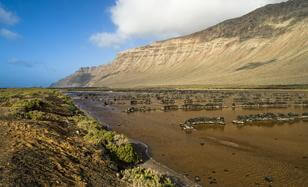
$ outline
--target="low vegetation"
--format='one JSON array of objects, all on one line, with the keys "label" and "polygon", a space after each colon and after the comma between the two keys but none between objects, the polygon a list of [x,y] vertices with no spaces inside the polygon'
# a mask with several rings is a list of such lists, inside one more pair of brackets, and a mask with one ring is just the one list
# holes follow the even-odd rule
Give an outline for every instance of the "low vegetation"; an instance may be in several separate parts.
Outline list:
[{"label": "low vegetation", "polygon": [[165,187],[171,187],[175,186],[169,178],[165,176],[160,174],[156,171],[151,169],[147,169],[140,167],[134,167],[136,168],[124,170],[122,173],[123,173],[123,180],[133,184],[133,186],[139,186],[150,187],[154,186]]},{"label": "low vegetation", "polygon": [[87,135],[83,138],[89,142],[93,143],[97,145],[100,144],[104,144],[108,150],[112,153],[113,158],[126,163],[129,164],[136,163],[138,160],[137,155],[134,150],[133,146],[124,135],[122,135],[118,134],[113,131],[109,131],[102,128],[100,124],[96,121],[86,116],[78,115],[79,116],[75,116],[72,118],[77,124],[77,126],[87,131]]},{"label": "low vegetation", "polygon": [[[94,119],[87,116],[75,106],[70,98],[57,90],[43,89],[0,89],[0,141],[2,141],[0,157],[0,186],[13,185],[30,186],[53,185],[83,185],[106,186],[123,186],[141,184],[148,186],[169,186],[173,184],[168,178],[148,169],[133,168],[139,161],[133,145],[126,136],[108,130]],[[120,179],[117,173],[122,168],[123,179]],[[7,162],[11,165],[6,166]]]}]

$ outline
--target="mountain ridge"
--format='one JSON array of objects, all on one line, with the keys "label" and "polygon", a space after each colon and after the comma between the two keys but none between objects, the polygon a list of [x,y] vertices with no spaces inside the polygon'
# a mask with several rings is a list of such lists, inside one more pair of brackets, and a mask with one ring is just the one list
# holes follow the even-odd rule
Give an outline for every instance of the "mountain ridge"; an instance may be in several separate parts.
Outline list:
[{"label": "mountain ridge", "polygon": [[52,85],[54,87],[99,87],[103,86],[114,87],[142,87],[176,85],[189,85],[193,84],[206,85],[253,85],[286,84],[307,84],[308,66],[307,62],[308,56],[308,0],[290,0],[282,3],[267,5],[238,18],[227,20],[201,31],[189,35],[156,42],[148,45],[120,52],[112,63],[90,68],[84,68]]}]

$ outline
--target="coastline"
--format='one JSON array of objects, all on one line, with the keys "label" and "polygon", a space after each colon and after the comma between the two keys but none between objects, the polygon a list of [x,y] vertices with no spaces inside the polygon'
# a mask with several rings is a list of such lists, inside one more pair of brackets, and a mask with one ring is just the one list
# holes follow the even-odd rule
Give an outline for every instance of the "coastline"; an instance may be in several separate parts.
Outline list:
[{"label": "coastline", "polygon": [[151,156],[149,150],[149,146],[141,141],[130,139],[131,141],[135,146],[140,148],[136,148],[138,154],[140,154],[144,157],[146,157],[146,161],[137,165],[146,168],[153,169],[164,175],[170,176],[174,181],[177,185],[187,187],[197,187],[202,186],[195,183],[189,179],[185,176],[181,174],[180,174],[164,165],[158,162],[154,159]]},{"label": "coastline", "polygon": [[[285,114],[289,113],[300,114],[307,111],[307,107],[298,107],[294,105],[299,95],[304,102],[308,98],[307,93],[262,92],[261,98],[275,98],[280,95],[287,96],[287,102],[291,104],[289,108],[279,108],[256,110],[247,110],[242,108],[218,110],[186,111],[181,110],[166,112],[157,111],[153,112],[141,112],[124,113],[130,108],[152,108],[158,108],[163,105],[160,100],[164,98],[177,97],[178,94],[184,94],[174,101],[179,105],[185,102],[181,98],[186,97],[192,98],[199,96],[197,103],[205,100],[209,102],[213,95],[223,97],[223,101],[229,107],[235,98],[247,98],[250,102],[258,92],[231,92],[231,93],[221,92],[208,92],[200,97],[201,93],[167,93],[151,94],[146,92],[142,93],[123,93],[103,92],[69,93],[81,107],[105,125],[117,132],[122,133],[131,138],[128,142],[134,142],[136,146],[140,148],[144,155],[152,156],[155,161],[145,158],[142,167],[138,167],[141,159],[138,155],[138,161],[131,165],[132,169],[137,168],[155,168],[157,175],[173,173],[167,167],[167,171],[160,164],[167,166],[201,186],[213,185],[226,186],[248,186],[256,184],[265,185],[270,183],[263,178],[270,176],[275,178],[275,184],[281,185],[285,184],[297,186],[307,182],[306,167],[307,143],[306,139],[308,126],[303,122],[289,123],[278,125],[269,124],[261,125],[257,123],[245,126],[234,125],[232,121],[240,115],[255,115],[261,112],[271,112]],[[209,128],[202,126],[192,133],[184,133],[178,125],[188,119],[196,118],[201,116],[210,117],[224,116],[226,125],[221,128]],[[152,104],[145,104],[146,98],[151,98]],[[140,98],[140,103],[135,104],[130,102]]]},{"label": "coastline", "polygon": [[[172,178],[177,185],[177,186],[190,187],[201,187],[201,185],[197,184],[183,175],[178,173],[177,172],[158,162],[154,159],[152,158],[150,153],[150,149],[148,145],[138,140],[133,139],[129,137],[128,137],[130,141],[134,146],[138,155],[141,159],[142,158],[143,162],[135,165],[138,166],[143,167],[147,169],[151,169],[155,170],[161,174],[166,175]],[[77,106],[79,110],[80,110],[85,113],[84,114],[93,118],[97,120],[98,122],[109,130],[113,130],[111,127],[94,114],[89,111],[86,110],[73,99],[75,106]]]}]

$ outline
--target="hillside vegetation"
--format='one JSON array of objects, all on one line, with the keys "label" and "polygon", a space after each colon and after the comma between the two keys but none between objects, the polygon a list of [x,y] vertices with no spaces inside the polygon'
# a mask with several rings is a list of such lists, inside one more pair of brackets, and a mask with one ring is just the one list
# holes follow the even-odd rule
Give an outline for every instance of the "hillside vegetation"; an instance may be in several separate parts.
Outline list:
[{"label": "hillside vegetation", "polygon": [[0,186],[29,186],[78,185],[82,186],[86,185],[95,186],[131,186],[151,184],[156,184],[153,186],[174,186],[170,179],[166,176],[161,175],[149,169],[138,169],[134,167],[139,161],[137,154],[133,146],[125,136],[112,131],[107,130],[95,120],[87,116],[74,105],[71,99],[60,92],[55,90],[41,89],[0,89],[0,96]]}]

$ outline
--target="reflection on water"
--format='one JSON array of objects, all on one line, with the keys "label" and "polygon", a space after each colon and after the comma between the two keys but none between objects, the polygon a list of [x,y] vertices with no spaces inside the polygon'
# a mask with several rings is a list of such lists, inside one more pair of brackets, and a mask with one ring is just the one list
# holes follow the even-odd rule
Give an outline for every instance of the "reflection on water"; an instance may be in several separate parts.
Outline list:
[{"label": "reflection on water", "polygon": [[[239,115],[245,115],[269,112],[276,113],[285,113],[292,112],[301,114],[308,111],[308,108],[293,105],[287,108],[264,108],[256,110],[229,107],[218,110],[186,111],[181,110],[166,112],[159,111],[147,112],[137,112],[128,114],[123,112],[130,105],[128,101],[123,104],[104,105],[103,103],[96,100],[86,99],[82,100],[76,97],[76,102],[84,109],[88,111],[94,116],[108,124],[115,130],[125,134],[130,137],[141,141],[149,145],[151,153],[154,159],[181,173],[186,175],[193,180],[197,175],[201,179],[200,184],[204,185],[229,186],[262,186],[271,184],[264,178],[269,176],[273,178],[272,186],[308,186],[308,122],[300,121],[292,123],[255,123],[248,125],[238,126],[231,123]],[[226,122],[226,126],[212,126],[208,127],[204,125],[192,130],[187,133],[179,128],[179,124],[190,118],[199,117],[203,116],[210,117],[224,116]],[[152,99],[151,107],[161,108],[160,104],[156,100]],[[234,100],[228,97],[224,99],[224,104],[230,106]],[[110,96],[104,95],[104,99]],[[293,102],[290,98],[288,102]]]}]

